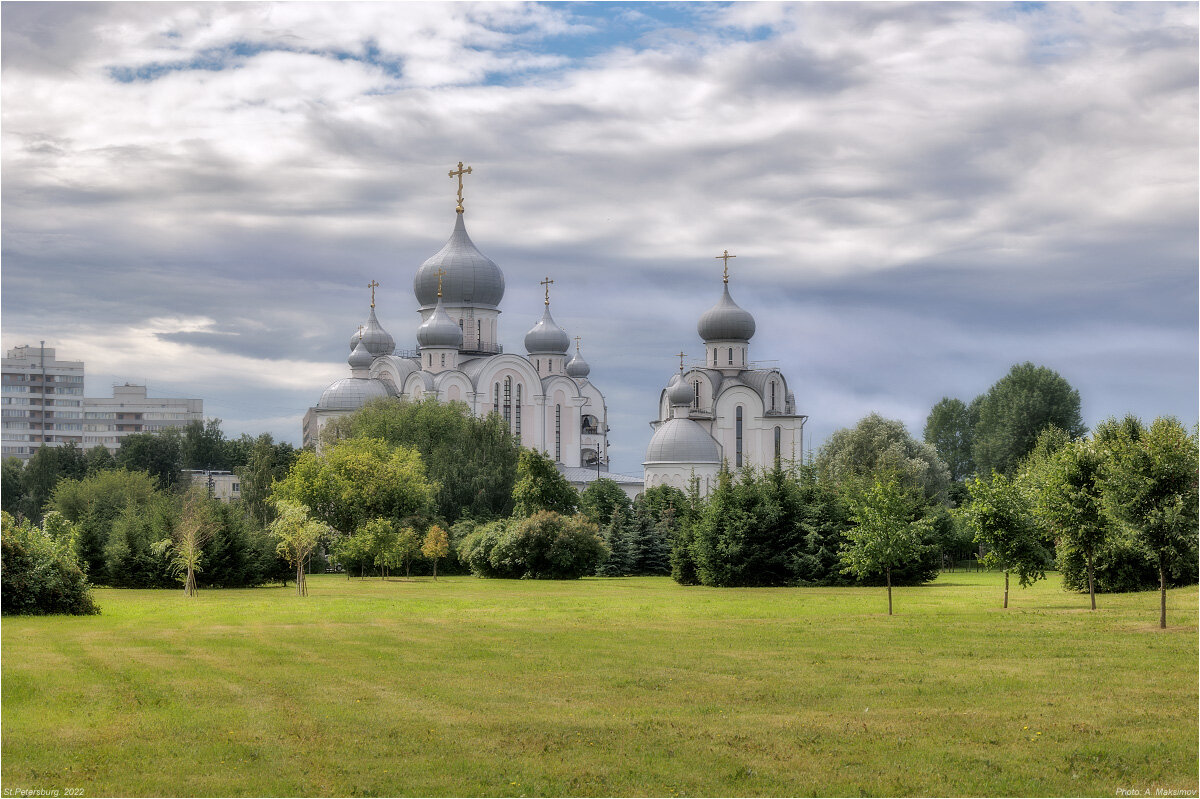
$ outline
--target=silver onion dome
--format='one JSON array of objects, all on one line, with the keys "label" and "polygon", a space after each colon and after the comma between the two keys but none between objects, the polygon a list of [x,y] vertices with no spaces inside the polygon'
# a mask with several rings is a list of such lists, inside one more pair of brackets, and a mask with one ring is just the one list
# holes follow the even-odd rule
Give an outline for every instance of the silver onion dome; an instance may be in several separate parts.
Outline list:
[{"label": "silver onion dome", "polygon": [[426,321],[422,323],[417,332],[417,342],[422,347],[446,347],[461,348],[463,341],[463,334],[461,329],[455,321],[451,319],[444,309],[440,297],[434,311]]},{"label": "silver onion dome", "polygon": [[548,304],[542,318],[526,335],[524,341],[526,349],[529,354],[548,354],[559,355],[567,353],[570,343],[570,339],[564,331],[557,326],[550,313]]},{"label": "silver onion dome", "polygon": [[732,299],[726,283],[721,298],[718,303],[703,314],[700,318],[697,329],[700,336],[705,342],[716,341],[749,341],[755,333],[756,325],[752,315],[737,305]]},{"label": "silver onion dome", "polygon": [[375,358],[366,348],[364,342],[361,338],[357,343],[352,352],[348,358],[348,362],[353,370],[368,369]]},{"label": "silver onion dome", "polygon": [[720,452],[716,441],[697,423],[689,419],[676,417],[660,424],[651,439],[646,452],[645,463],[695,463],[716,464],[720,463]]},{"label": "silver onion dome", "polygon": [[566,365],[565,370],[568,376],[579,379],[586,378],[590,372],[590,366],[583,358],[581,354],[577,353]]},{"label": "silver onion dome", "polygon": [[351,411],[360,409],[371,399],[389,397],[390,394],[383,382],[378,379],[351,377],[339,380],[330,385],[323,393],[316,407],[320,410],[342,410]]},{"label": "silver onion dome", "polygon": [[668,390],[668,398],[670,406],[690,405],[695,401],[696,393],[693,386],[682,379],[678,379]]},{"label": "silver onion dome", "polygon": [[361,330],[352,336],[349,346],[352,351],[361,339],[367,351],[374,356],[390,354],[395,350],[395,341],[379,323],[372,305],[367,323]]},{"label": "silver onion dome", "polygon": [[463,213],[456,216],[456,223],[450,238],[440,251],[430,258],[418,269],[414,279],[414,292],[422,310],[433,307],[438,299],[439,271],[445,270],[442,279],[442,297],[449,307],[467,306],[497,309],[504,295],[504,279],[500,268],[477,249],[466,232]]}]

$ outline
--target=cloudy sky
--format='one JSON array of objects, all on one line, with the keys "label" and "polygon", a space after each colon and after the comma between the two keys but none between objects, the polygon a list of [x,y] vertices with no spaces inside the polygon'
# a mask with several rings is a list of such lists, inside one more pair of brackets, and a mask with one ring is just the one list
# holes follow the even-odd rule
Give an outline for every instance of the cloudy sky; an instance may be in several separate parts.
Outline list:
[{"label": "cloudy sky", "polygon": [[413,342],[418,318],[411,285],[415,269],[444,243],[454,223],[455,183],[446,174],[460,159],[474,168],[465,188],[471,238],[506,272],[501,342],[514,352],[541,312],[539,279],[554,277],[554,317],[583,347],[609,405],[614,470],[639,475],[660,388],[677,366],[676,352],[703,354],[694,322],[720,296],[721,250],[731,251],[731,293],[758,321],[751,358],[781,367],[808,422],[809,447],[873,410],[903,421],[919,436],[930,406],[946,395],[969,400],[1026,359],[1056,369],[1080,391],[1088,424],[1114,414],[1177,415],[1191,426],[1197,418],[1197,8],[1195,4],[723,3],[4,3],[2,10],[2,347],[45,340],[64,356],[86,360],[88,396],[104,396],[115,381],[146,381],[155,395],[200,397],[230,435],[265,432],[299,443],[301,417],[328,383],[347,374],[345,343],[367,314],[369,280],[377,279],[379,319],[403,346]]}]

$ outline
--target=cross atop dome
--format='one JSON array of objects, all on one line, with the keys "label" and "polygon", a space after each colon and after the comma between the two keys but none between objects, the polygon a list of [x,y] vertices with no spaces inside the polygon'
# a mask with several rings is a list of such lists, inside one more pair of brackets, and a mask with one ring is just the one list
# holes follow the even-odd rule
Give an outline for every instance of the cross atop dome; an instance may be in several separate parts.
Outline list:
[{"label": "cross atop dome", "polygon": [[457,206],[456,211],[460,214],[464,213],[463,200],[463,174],[472,174],[472,167],[468,166],[464,168],[463,162],[458,162],[456,170],[452,170],[448,173],[449,177],[458,179]]},{"label": "cross atop dome", "polygon": [[728,259],[737,257],[738,256],[729,254],[728,249],[725,249],[722,255],[714,257],[717,259],[722,259],[724,262],[724,267],[723,280],[726,285],[729,281],[728,264]]}]

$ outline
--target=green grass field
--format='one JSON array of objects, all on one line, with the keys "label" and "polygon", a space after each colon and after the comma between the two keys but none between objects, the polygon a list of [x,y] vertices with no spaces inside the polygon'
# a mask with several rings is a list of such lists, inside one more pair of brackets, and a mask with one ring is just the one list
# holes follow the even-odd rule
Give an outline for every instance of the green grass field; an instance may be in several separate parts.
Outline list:
[{"label": "green grass field", "polygon": [[101,617],[6,618],[3,623],[2,776],[5,796],[36,789],[81,795],[1115,795],[1121,790],[1197,791],[1197,588],[1170,592],[1167,631],[1157,629],[1157,593],[1099,596],[1100,610],[1087,612],[1087,597],[1062,592],[1057,575],[1031,589],[1014,589],[1009,611],[1000,610],[1002,578],[997,574],[952,573],[925,587],[896,589],[896,616],[887,617],[884,589],[716,589],[679,587],[666,578],[592,579],[575,582],[488,581],[462,577],[389,582],[314,576],[307,600],[281,588],[203,592],[190,602],[177,591],[98,590]]}]

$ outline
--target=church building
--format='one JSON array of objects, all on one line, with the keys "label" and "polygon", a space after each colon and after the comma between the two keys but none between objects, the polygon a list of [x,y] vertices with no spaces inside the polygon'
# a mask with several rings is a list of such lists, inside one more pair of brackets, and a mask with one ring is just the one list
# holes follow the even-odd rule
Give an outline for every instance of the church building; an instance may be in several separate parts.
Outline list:
[{"label": "church building", "polygon": [[641,489],[639,479],[608,474],[608,418],[604,396],[589,379],[590,367],[582,355],[578,336],[572,355],[571,339],[550,314],[550,278],[541,282],[546,289],[542,319],[524,336],[525,354],[506,353],[499,342],[499,319],[505,284],[501,268],[478,250],[466,231],[461,178],[472,171],[461,163],[449,176],[458,178],[458,203],[453,231],[445,245],[419,267],[412,283],[421,320],[415,350],[400,352],[375,315],[374,280],[368,321],[349,340],[351,376],[332,383],[304,418],[304,445],[318,444],[320,430],[333,418],[353,412],[375,397],[395,397],[417,401],[432,396],[443,402],[464,402],[477,417],[497,413],[522,445],[548,455],[577,488],[600,474]]},{"label": "church building", "polygon": [[757,329],[753,316],[734,302],[729,291],[728,260],[735,257],[726,251],[717,258],[725,261],[723,293],[717,304],[701,315],[697,329],[705,347],[704,361],[685,368],[684,353],[680,353],[680,372],[673,376],[659,397],[659,417],[645,456],[645,489],[667,484],[687,491],[691,479],[697,478],[702,496],[714,489],[722,462],[733,472],[750,467],[768,469],[778,462],[801,462],[803,453],[803,429],[807,416],[795,413],[795,399],[782,373],[777,368],[761,368],[749,360],[749,342]]}]

